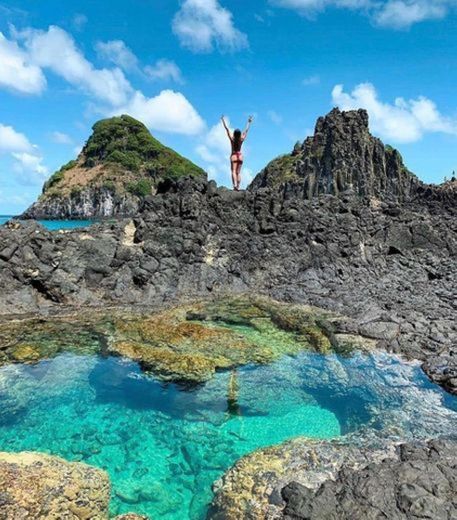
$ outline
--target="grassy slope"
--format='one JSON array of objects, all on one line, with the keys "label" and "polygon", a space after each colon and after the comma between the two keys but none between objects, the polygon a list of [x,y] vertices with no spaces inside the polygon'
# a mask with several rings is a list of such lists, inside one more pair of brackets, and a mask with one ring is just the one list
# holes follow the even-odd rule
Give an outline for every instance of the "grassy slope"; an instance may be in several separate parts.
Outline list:
[{"label": "grassy slope", "polygon": [[44,197],[66,195],[86,187],[105,187],[113,191],[122,192],[128,191],[137,196],[144,196],[150,193],[153,187],[160,179],[169,178],[176,179],[183,176],[206,176],[205,172],[197,166],[154,138],[142,123],[127,115],[98,121],[93,127],[93,133],[77,159],[69,162],[51,176],[44,186],[43,191]]}]

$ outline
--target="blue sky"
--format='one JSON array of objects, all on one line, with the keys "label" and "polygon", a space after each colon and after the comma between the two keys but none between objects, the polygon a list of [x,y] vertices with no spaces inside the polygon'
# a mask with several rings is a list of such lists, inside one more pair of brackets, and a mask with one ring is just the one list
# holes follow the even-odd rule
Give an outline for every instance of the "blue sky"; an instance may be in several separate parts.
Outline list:
[{"label": "blue sky", "polygon": [[0,2],[0,214],[17,214],[35,200],[46,177],[77,154],[97,119],[119,113],[128,113],[144,121],[156,137],[205,168],[221,184],[229,184],[227,142],[219,124],[220,114],[226,114],[233,126],[243,126],[249,114],[256,116],[246,148],[245,177],[246,182],[276,155],[290,151],[294,143],[311,134],[316,118],[337,105],[344,109],[367,107],[373,133],[400,149],[409,168],[427,182],[440,182],[457,168],[457,0],[141,0],[7,1]]}]

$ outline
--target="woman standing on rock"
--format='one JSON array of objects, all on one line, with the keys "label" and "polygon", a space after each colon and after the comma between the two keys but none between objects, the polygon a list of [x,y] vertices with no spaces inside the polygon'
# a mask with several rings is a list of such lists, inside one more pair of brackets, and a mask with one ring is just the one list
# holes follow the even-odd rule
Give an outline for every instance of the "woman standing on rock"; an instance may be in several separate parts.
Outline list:
[{"label": "woman standing on rock", "polygon": [[230,158],[233,189],[239,192],[241,181],[241,170],[243,162],[243,155],[241,151],[243,143],[247,136],[251,124],[253,120],[253,116],[249,116],[245,131],[242,133],[240,129],[235,129],[233,135],[227,126],[224,115],[220,118],[230,140],[232,149]]}]

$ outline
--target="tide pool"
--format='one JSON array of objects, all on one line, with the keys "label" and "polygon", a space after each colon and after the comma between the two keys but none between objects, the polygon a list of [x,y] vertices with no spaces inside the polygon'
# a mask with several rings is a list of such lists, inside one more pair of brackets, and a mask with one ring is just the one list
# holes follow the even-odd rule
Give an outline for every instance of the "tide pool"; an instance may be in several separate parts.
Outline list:
[{"label": "tide pool", "polygon": [[[51,231],[55,231],[69,229],[74,229],[87,227],[96,222],[93,220],[38,220],[38,222]],[[0,216],[0,226],[4,224],[10,220],[13,216]]]},{"label": "tide pool", "polygon": [[404,363],[399,358],[385,354],[356,355],[349,357],[308,353],[287,357],[269,365],[251,365],[218,373],[206,384],[188,387],[162,382],[142,372],[136,363],[120,358],[65,353],[33,365],[6,365],[0,369],[0,451],[34,450],[58,455],[70,460],[82,461],[107,470],[113,483],[111,513],[116,514],[131,511],[166,520],[203,520],[212,497],[211,485],[235,461],[248,452],[301,435],[314,438],[329,439],[348,433],[368,430],[401,439],[430,437],[455,431],[457,424],[456,400],[428,381],[417,364]]}]

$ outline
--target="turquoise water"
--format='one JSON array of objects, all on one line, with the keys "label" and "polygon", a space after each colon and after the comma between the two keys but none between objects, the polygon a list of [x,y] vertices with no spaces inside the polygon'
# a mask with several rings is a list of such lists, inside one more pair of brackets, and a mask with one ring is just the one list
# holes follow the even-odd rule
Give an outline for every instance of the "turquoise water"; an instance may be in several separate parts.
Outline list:
[{"label": "turquoise water", "polygon": [[113,483],[112,514],[132,511],[165,520],[203,520],[212,495],[211,484],[241,456],[258,448],[277,443],[298,435],[320,438],[333,438],[345,433],[369,430],[400,438],[420,438],[455,431],[457,424],[457,401],[427,381],[418,365],[402,363],[398,358],[384,354],[346,358],[307,353],[293,358],[287,357],[269,366],[250,366],[218,374],[205,385],[186,389],[173,384],[164,384],[141,372],[137,364],[124,359],[66,354],[32,365],[10,365],[0,368],[0,451],[38,450],[107,469]]},{"label": "turquoise water", "polygon": [[[39,220],[38,222],[48,229],[52,231],[81,228],[89,226],[96,221],[90,220]],[[4,224],[13,217],[11,216],[0,216],[0,225]]]}]

